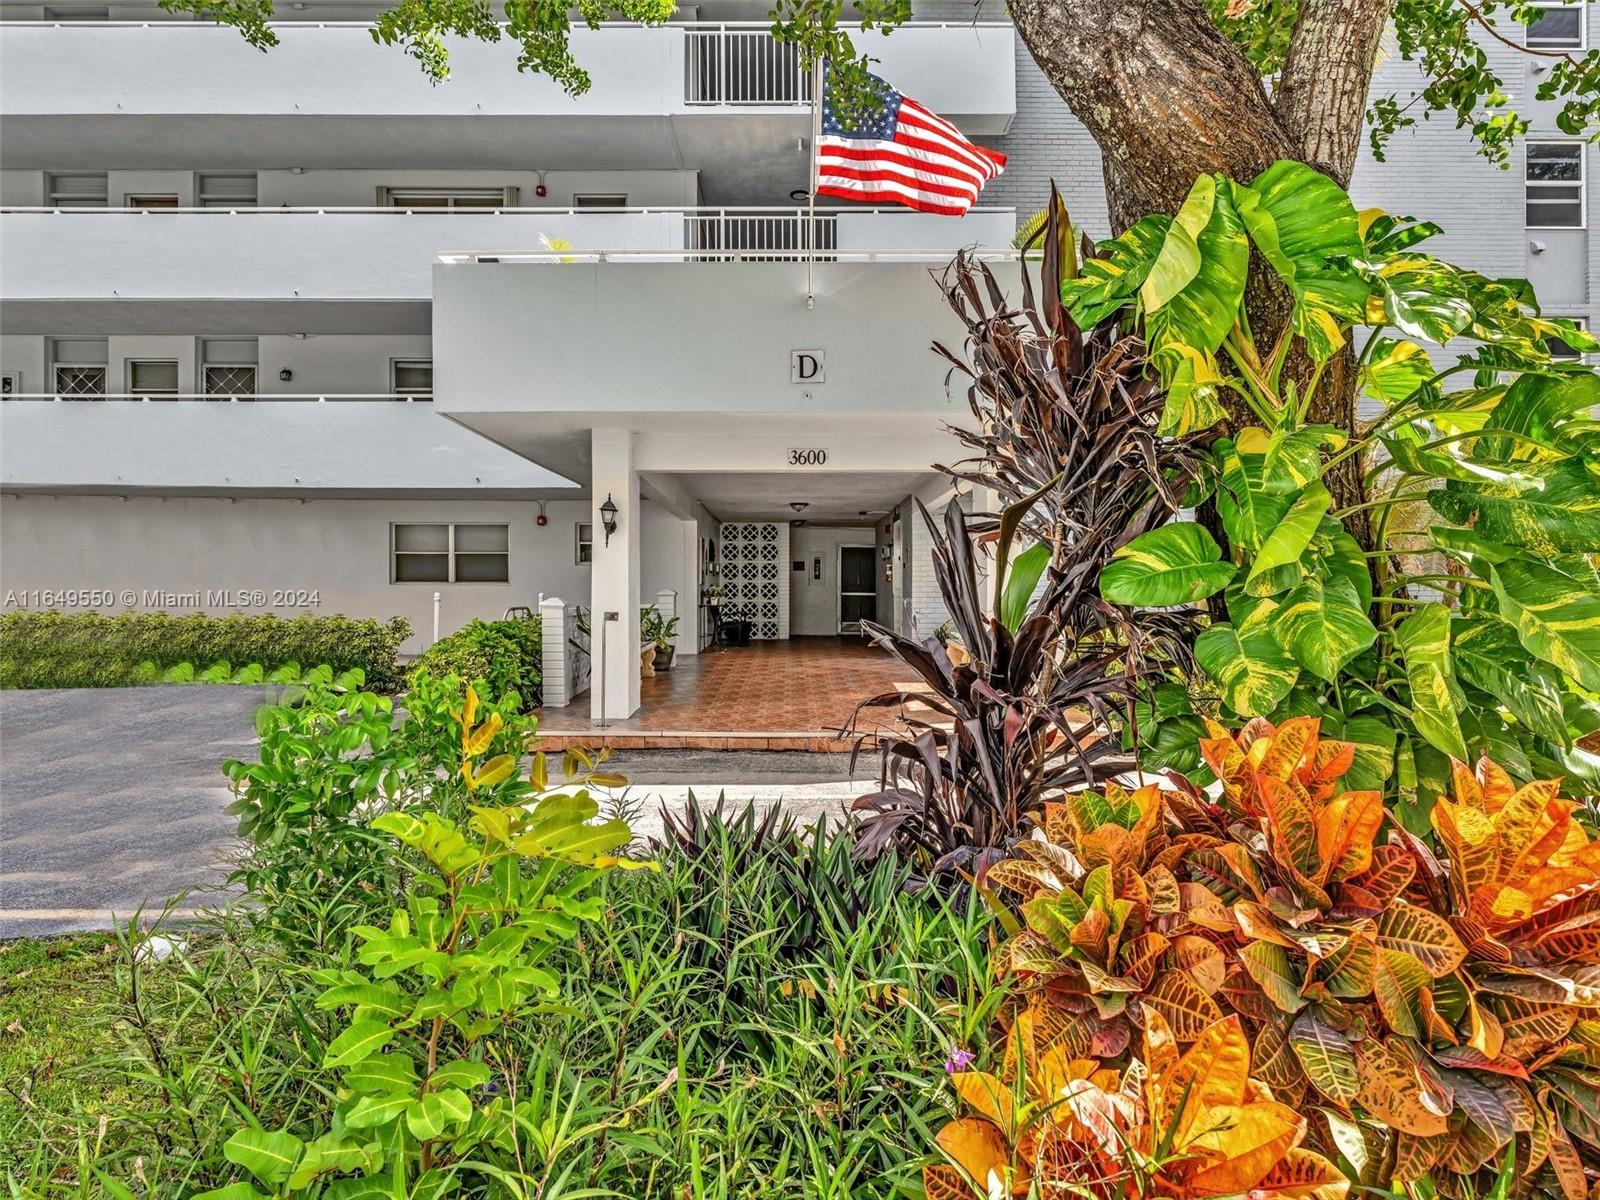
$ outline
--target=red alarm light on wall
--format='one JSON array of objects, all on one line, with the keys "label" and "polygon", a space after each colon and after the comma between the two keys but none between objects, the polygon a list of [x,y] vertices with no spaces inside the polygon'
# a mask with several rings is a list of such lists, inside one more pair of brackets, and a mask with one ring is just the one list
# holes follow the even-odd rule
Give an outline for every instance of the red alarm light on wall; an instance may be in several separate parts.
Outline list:
[{"label": "red alarm light on wall", "polygon": [[537,197],[542,198],[546,197],[547,193],[547,188],[545,184],[540,183],[535,186],[535,193]]},{"label": "red alarm light on wall", "polygon": [[536,518],[536,526],[543,527],[548,524],[548,520],[547,516],[543,514],[539,514]]}]

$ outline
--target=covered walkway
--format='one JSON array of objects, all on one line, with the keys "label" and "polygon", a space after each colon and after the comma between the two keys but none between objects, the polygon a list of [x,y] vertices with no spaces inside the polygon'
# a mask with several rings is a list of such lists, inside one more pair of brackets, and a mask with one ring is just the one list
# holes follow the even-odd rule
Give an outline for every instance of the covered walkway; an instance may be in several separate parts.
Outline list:
[{"label": "covered walkway", "polygon": [[[855,637],[809,637],[753,642],[747,647],[711,649],[697,656],[680,656],[672,669],[641,681],[641,708],[634,716],[602,724],[590,722],[590,696],[580,696],[572,705],[543,712],[541,731],[548,748],[607,745],[616,748],[666,748],[806,750],[831,753],[851,748],[855,738],[842,735],[859,700],[891,691],[916,691],[921,685],[910,671],[890,655]],[[898,724],[896,709],[863,712],[857,731],[871,735]]]}]

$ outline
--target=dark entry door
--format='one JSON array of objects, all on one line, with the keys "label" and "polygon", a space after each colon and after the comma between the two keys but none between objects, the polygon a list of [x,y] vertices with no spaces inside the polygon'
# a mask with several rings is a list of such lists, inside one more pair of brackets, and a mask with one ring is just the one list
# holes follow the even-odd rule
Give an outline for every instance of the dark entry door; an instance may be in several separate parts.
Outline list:
[{"label": "dark entry door", "polygon": [[840,549],[840,614],[841,630],[856,631],[863,619],[876,620],[877,597],[876,593],[875,548],[866,546],[845,546]]}]

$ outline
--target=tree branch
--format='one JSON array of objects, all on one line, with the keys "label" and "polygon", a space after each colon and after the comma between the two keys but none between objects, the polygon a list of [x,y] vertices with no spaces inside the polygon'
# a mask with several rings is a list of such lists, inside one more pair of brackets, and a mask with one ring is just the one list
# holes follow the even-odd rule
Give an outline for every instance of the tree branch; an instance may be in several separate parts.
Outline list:
[{"label": "tree branch", "polygon": [[1532,56],[1555,58],[1576,62],[1572,55],[1566,51],[1544,50],[1511,40],[1502,34],[1487,18],[1483,12],[1468,0],[1457,0],[1473,20],[1498,41],[1511,48]]},{"label": "tree branch", "polygon": [[1278,112],[1299,149],[1298,157],[1326,172],[1344,187],[1349,185],[1359,149],[1364,114],[1379,42],[1395,0],[1303,0],[1281,73],[1275,103]]}]

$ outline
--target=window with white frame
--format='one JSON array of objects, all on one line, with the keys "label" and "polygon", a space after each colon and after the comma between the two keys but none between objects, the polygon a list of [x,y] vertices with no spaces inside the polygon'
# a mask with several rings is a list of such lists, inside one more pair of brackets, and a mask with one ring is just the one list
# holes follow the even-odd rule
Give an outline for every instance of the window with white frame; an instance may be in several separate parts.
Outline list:
[{"label": "window with white frame", "polygon": [[1585,26],[1583,5],[1576,0],[1548,0],[1535,6],[1540,10],[1539,14],[1526,28],[1525,43],[1529,48],[1556,51],[1581,50],[1585,48]]},{"label": "window with white frame", "polygon": [[1525,147],[1526,227],[1531,228],[1582,228],[1585,223],[1585,144],[1579,140],[1564,141],[1529,141]]},{"label": "window with white frame", "polygon": [[55,338],[50,341],[51,374],[54,394],[64,397],[103,399],[106,393],[108,354],[107,339],[77,338]]},{"label": "window with white frame", "polygon": [[575,194],[573,198],[573,207],[579,209],[595,208],[606,209],[623,208],[627,207],[628,198],[626,194]]},{"label": "window with white frame", "polygon": [[201,371],[202,391],[207,397],[226,398],[254,398],[258,390],[257,377],[259,352],[257,339],[201,339]]},{"label": "window with white frame", "polygon": [[509,581],[509,526],[504,524],[396,524],[392,526],[392,583],[504,583]]},{"label": "window with white frame", "polygon": [[[1585,358],[1584,352],[1558,336],[1549,336],[1545,340],[1552,361],[1563,362],[1578,362]],[[1586,331],[1589,326],[1587,318],[1581,317],[1572,317],[1573,324]]]},{"label": "window with white frame", "polygon": [[431,359],[391,359],[390,385],[391,395],[417,399],[431,399],[433,392],[433,365]]},{"label": "window with white frame", "polygon": [[108,207],[108,175],[103,173],[75,173],[47,174],[46,179],[46,204],[53,208],[71,208]]},{"label": "window with white frame", "polygon": [[384,187],[379,189],[379,203],[383,206],[420,211],[449,210],[491,210],[516,206],[519,188],[512,186],[501,188],[432,188]]},{"label": "window with white frame", "polygon": [[575,524],[575,565],[590,565],[593,561],[593,524],[584,522]]},{"label": "window with white frame", "polygon": [[202,173],[198,175],[196,189],[198,206],[204,208],[250,208],[258,205],[258,182],[256,172],[230,172],[226,173]]},{"label": "window with white frame", "polygon": [[127,359],[126,364],[126,391],[128,395],[145,398],[170,398],[178,396],[179,367],[177,359]]}]

